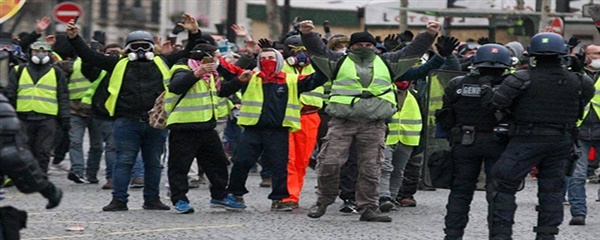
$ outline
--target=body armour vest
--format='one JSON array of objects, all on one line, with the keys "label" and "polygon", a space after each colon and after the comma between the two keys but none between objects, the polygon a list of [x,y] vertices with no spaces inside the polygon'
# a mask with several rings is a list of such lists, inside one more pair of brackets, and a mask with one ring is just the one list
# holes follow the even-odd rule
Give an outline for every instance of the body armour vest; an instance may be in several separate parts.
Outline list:
[{"label": "body armour vest", "polygon": [[[549,69],[540,67],[532,70],[521,70],[524,71],[529,71],[529,87],[516,99],[512,111],[514,120],[519,123],[535,123],[564,124],[575,125],[579,112],[580,104],[580,96],[582,89],[582,83],[579,76],[564,69],[560,68]],[[521,76],[520,71],[515,75]]]},{"label": "body armour vest", "polygon": [[469,74],[462,78],[461,82],[456,89],[456,93],[459,97],[458,101],[453,104],[452,107],[455,113],[456,123],[460,125],[475,126],[478,131],[491,132],[497,125],[497,121],[494,114],[495,110],[491,108],[486,108],[481,102],[481,88],[478,80],[481,75],[471,75]]}]

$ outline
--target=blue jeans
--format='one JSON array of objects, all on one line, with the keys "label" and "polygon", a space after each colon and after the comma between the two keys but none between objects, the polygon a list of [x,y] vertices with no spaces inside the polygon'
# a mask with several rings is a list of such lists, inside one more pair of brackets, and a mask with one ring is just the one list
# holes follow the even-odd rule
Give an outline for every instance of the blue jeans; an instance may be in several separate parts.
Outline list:
[{"label": "blue jeans", "polygon": [[99,167],[102,154],[102,136],[100,130],[96,124],[94,118],[90,117],[84,117],[76,115],[71,115],[70,122],[71,127],[69,131],[69,135],[70,143],[69,152],[71,164],[71,172],[83,175],[84,169],[83,141],[86,128],[88,129],[90,145],[87,162],[87,174],[97,174]]},{"label": "blue jeans", "polygon": [[591,147],[594,147],[598,152],[600,149],[600,141],[580,140],[581,148],[580,146],[581,156],[577,161],[572,175],[570,178],[568,185],[568,199],[571,205],[570,211],[572,216],[587,216],[586,197],[586,191],[585,187],[587,175],[588,163],[588,157]]},{"label": "blue jeans", "polygon": [[132,169],[131,175],[131,179],[132,179],[140,177],[144,177],[144,163],[142,158],[142,154],[141,152],[137,155],[136,160],[136,161]]},{"label": "blue jeans", "polygon": [[131,177],[131,173],[140,149],[141,149],[142,158],[144,163],[144,188],[143,193],[145,202],[159,198],[159,189],[161,173],[163,167],[161,163],[161,156],[164,151],[167,131],[153,128],[146,122],[141,122],[133,119],[123,118],[119,118],[115,120],[114,129],[114,137],[116,148],[117,157],[113,170],[113,181],[114,189],[112,194],[115,199],[122,202],[126,202],[129,194],[127,193]]},{"label": "blue jeans", "polygon": [[102,141],[104,142],[104,149],[106,169],[106,179],[112,179],[112,175],[114,164],[116,160],[116,152],[113,134],[113,128],[114,120],[108,120],[96,118],[94,120],[101,134]]}]

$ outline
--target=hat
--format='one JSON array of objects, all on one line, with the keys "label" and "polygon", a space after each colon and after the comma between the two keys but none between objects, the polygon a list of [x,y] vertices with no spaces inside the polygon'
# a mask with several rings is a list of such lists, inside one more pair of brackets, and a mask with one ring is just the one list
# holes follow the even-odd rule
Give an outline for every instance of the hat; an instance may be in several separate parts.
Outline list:
[{"label": "hat", "polygon": [[196,40],[196,43],[199,44],[203,43],[207,43],[211,45],[215,46],[217,45],[215,40],[211,35],[206,33],[202,33],[201,36],[201,38]]},{"label": "hat", "polygon": [[374,45],[376,45],[376,41],[374,37],[370,33],[366,32],[356,32],[351,35],[349,45],[351,46],[356,43],[361,42],[369,42],[373,44]]},{"label": "hat", "polygon": [[202,51],[208,53],[212,55],[217,49],[216,47],[210,44],[206,43],[199,43],[198,45],[197,43],[191,51]]}]

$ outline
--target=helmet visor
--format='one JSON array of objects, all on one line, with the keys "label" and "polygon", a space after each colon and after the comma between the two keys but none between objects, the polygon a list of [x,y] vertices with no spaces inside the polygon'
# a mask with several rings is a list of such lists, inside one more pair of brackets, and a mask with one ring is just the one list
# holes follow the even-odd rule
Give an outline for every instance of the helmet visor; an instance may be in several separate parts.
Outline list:
[{"label": "helmet visor", "polygon": [[137,51],[142,50],[147,52],[152,50],[154,45],[148,42],[134,42],[129,44],[125,47],[131,51]]}]

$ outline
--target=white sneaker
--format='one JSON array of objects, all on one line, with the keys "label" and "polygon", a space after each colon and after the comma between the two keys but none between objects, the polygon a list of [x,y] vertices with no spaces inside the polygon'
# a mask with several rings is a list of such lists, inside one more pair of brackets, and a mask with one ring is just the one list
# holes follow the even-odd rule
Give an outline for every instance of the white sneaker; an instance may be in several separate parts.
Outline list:
[{"label": "white sneaker", "polygon": [[58,171],[70,172],[70,167],[65,164],[60,164],[62,163],[57,164],[51,163],[50,166],[51,169]]}]

